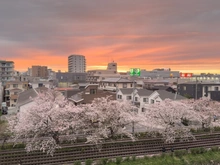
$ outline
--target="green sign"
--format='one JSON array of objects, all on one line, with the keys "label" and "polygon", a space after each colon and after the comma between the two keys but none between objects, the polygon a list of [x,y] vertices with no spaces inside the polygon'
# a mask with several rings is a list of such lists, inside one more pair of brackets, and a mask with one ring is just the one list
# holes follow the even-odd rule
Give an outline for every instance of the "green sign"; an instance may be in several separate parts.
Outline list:
[{"label": "green sign", "polygon": [[140,72],[140,68],[131,68],[130,71],[130,76],[140,76],[141,70]]}]

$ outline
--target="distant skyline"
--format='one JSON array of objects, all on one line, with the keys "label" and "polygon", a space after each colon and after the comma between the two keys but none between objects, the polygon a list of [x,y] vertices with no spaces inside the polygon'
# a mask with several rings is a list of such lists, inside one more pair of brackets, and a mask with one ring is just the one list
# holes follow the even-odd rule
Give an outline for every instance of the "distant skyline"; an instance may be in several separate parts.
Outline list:
[{"label": "distant skyline", "polygon": [[0,60],[10,60],[15,62],[15,70],[24,71],[33,65],[45,65],[56,71],[59,70],[68,71],[68,56],[72,54],[80,54],[86,56],[87,66],[87,70],[94,69],[102,69],[107,67],[107,63],[113,60],[118,63],[118,71],[127,71],[131,68],[137,67],[142,69],[151,70],[157,68],[170,68],[177,71],[199,73],[201,72],[220,73],[220,0],[111,0],[0,0],[0,49],[1,51]]}]

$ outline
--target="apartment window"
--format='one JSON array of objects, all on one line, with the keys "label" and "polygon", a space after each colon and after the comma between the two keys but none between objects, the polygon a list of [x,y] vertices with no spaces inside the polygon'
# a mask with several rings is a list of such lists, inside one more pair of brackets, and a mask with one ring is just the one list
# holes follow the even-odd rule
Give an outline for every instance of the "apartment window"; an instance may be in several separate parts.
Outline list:
[{"label": "apartment window", "polygon": [[148,102],[148,98],[143,98],[143,102]]},{"label": "apartment window", "polygon": [[127,96],[126,98],[127,100],[131,100],[131,96]]},{"label": "apartment window", "polygon": [[14,102],[17,102],[17,99],[14,99]]},{"label": "apartment window", "polygon": [[219,91],[219,87],[215,87],[214,89],[215,91]]},{"label": "apartment window", "polygon": [[152,99],[151,100],[151,104],[154,104],[155,101]]},{"label": "apartment window", "polygon": [[90,89],[90,94],[96,94],[96,89]]},{"label": "apartment window", "polygon": [[125,82],[123,85],[123,88],[127,88],[127,84]]},{"label": "apartment window", "polygon": [[38,86],[39,87],[43,87],[43,83],[39,83]]},{"label": "apartment window", "polygon": [[135,97],[135,101],[138,101],[138,97]]},{"label": "apartment window", "polygon": [[122,99],[122,95],[118,95],[118,99]]},{"label": "apartment window", "polygon": [[13,84],[13,88],[19,87],[18,86],[18,84]]},{"label": "apartment window", "polygon": [[133,86],[133,84],[130,84],[131,89]]},{"label": "apartment window", "polygon": [[142,108],[142,112],[145,112],[145,108]]}]

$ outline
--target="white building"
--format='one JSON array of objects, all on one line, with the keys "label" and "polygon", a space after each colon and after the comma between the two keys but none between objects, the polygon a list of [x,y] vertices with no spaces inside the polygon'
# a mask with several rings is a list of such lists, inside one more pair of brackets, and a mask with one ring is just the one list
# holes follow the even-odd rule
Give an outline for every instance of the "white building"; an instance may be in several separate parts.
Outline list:
[{"label": "white building", "polygon": [[120,101],[120,100],[127,101],[125,100],[134,102],[134,106],[135,104],[138,108],[138,113],[144,112],[145,110],[144,108],[145,104],[153,104],[157,102],[160,102],[166,99],[179,100],[186,99],[186,98],[179,95],[174,94],[170,92],[168,92],[164,90],[153,91],[145,89],[133,89],[129,88],[131,89],[119,89],[116,94],[116,99]]},{"label": "white building", "polygon": [[70,55],[68,58],[68,72],[73,73],[85,73],[86,71],[86,61],[85,56],[81,55]]},{"label": "white building", "polygon": [[12,80],[14,72],[14,62],[12,61],[8,61],[0,60],[0,82],[4,83],[2,84],[5,85],[5,82]]},{"label": "white building", "polygon": [[134,82],[130,80],[123,78],[107,78],[105,79],[100,81],[99,84],[99,88],[105,90],[111,91],[115,91],[120,88],[133,88],[134,86]]}]

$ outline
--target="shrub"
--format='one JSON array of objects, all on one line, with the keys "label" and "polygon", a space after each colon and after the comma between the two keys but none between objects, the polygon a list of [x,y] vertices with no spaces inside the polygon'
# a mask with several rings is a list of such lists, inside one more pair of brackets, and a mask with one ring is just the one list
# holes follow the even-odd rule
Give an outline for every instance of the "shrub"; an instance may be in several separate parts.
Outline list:
[{"label": "shrub", "polygon": [[214,152],[219,151],[219,147],[217,146],[215,146],[211,148],[211,152],[212,151]]},{"label": "shrub", "polygon": [[108,161],[108,159],[106,158],[102,158],[101,160],[101,164],[104,165],[106,165]]},{"label": "shrub", "polygon": [[135,161],[136,160],[136,156],[132,156],[132,161]]},{"label": "shrub", "polygon": [[89,159],[85,161],[85,165],[92,165],[92,162],[94,162],[90,159]]},{"label": "shrub", "polygon": [[77,161],[73,163],[75,164],[73,165],[81,165],[81,161]]},{"label": "shrub", "polygon": [[187,151],[185,150],[176,150],[175,149],[174,154],[176,157],[181,157],[187,154]]},{"label": "shrub", "polygon": [[130,159],[129,155],[128,157],[125,158],[124,161],[129,161]]},{"label": "shrub", "polygon": [[122,157],[116,157],[116,164],[120,164],[122,161]]}]

